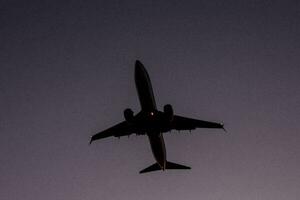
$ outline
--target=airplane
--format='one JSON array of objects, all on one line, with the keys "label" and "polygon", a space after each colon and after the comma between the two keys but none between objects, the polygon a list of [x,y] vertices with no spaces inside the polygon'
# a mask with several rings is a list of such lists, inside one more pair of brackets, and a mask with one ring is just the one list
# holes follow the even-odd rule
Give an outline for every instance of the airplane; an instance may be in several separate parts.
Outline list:
[{"label": "airplane", "polygon": [[142,63],[138,60],[135,61],[135,83],[141,107],[141,111],[135,115],[133,111],[129,108],[125,109],[123,114],[125,119],[124,121],[114,126],[92,136],[90,140],[90,144],[96,140],[113,136],[117,137],[128,136],[132,134],[141,135],[147,135],[151,146],[152,153],[156,161],[154,164],[140,171],[140,173],[145,173],[159,170],[172,169],[191,169],[190,167],[167,161],[166,156],[166,149],[164,141],[163,134],[172,130],[188,130],[190,131],[197,128],[219,128],[225,131],[223,123],[219,123],[199,120],[176,115],[174,113],[172,106],[169,104],[164,105],[163,111],[159,111],[157,108],[151,83],[148,73]]}]

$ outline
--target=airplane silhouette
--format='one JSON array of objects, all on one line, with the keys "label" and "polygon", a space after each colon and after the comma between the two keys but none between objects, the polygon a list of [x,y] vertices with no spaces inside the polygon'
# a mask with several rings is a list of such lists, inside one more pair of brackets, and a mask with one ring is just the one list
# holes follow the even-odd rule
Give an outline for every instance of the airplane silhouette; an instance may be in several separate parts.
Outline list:
[{"label": "airplane silhouette", "polygon": [[128,136],[134,133],[137,135],[147,135],[149,139],[150,144],[156,163],[140,171],[140,173],[144,173],[158,170],[173,169],[191,169],[190,167],[170,162],[166,160],[166,150],[162,132],[163,133],[173,130],[190,130],[198,128],[220,128],[225,130],[223,123],[218,123],[188,118],[180,116],[174,114],[172,106],[168,104],[163,107],[163,111],[157,110],[156,104],[149,76],[144,66],[140,61],[136,60],[135,65],[135,82],[139,99],[141,106],[141,111],[135,115],[130,108],[124,109],[124,115],[125,121],[122,122],[114,126],[96,134],[91,137],[90,144],[95,140],[96,140],[112,136],[119,137],[124,136]]}]

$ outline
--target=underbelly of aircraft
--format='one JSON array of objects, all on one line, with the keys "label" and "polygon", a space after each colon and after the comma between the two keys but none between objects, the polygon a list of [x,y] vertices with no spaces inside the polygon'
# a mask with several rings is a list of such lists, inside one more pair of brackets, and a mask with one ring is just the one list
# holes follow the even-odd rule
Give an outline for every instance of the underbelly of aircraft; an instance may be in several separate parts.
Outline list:
[{"label": "underbelly of aircraft", "polygon": [[148,134],[149,139],[151,147],[152,152],[156,161],[158,162],[161,167],[164,167],[166,159],[166,156],[165,145],[163,137],[161,133],[151,133],[153,134]]}]

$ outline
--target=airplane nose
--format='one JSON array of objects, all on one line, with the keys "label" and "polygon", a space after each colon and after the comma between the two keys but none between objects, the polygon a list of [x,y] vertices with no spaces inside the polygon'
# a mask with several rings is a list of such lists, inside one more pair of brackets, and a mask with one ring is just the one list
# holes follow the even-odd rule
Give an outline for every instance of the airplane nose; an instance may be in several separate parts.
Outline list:
[{"label": "airplane nose", "polygon": [[142,61],[136,60],[135,63],[135,74],[142,74],[145,70],[144,65],[140,62]]},{"label": "airplane nose", "polygon": [[135,71],[137,71],[143,69],[143,64],[138,60],[136,60],[135,65]]},{"label": "airplane nose", "polygon": [[137,59],[135,63],[136,67],[137,65],[141,65],[141,62],[138,60]]}]

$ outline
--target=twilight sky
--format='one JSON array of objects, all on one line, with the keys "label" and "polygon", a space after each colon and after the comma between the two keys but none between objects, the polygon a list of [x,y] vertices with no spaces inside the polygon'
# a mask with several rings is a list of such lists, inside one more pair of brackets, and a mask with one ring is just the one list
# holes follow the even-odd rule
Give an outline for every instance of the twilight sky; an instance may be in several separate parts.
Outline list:
[{"label": "twilight sky", "polygon": [[[157,199],[188,200],[266,200],[298,199],[300,195],[300,128],[299,124],[300,108],[300,1],[261,1],[257,0],[241,1],[224,0],[188,1],[118,1],[114,0],[100,1],[28,1],[2,0],[0,4],[0,153],[0,200],[22,199],[63,200]],[[140,108],[134,82],[134,62],[139,58],[147,69],[151,78],[157,104],[160,109],[167,103],[173,104],[174,113],[205,120],[223,121],[230,135],[218,130],[197,129],[190,134],[186,132],[165,134],[168,160],[192,166],[192,170],[156,172],[142,175],[138,174],[140,170],[155,162],[146,136],[134,136],[119,139],[111,138],[98,141],[89,146],[89,136],[107,128],[123,120],[123,109],[130,107],[137,113]]]}]

